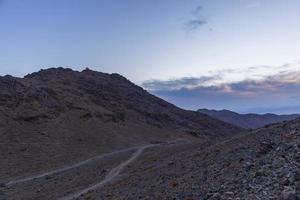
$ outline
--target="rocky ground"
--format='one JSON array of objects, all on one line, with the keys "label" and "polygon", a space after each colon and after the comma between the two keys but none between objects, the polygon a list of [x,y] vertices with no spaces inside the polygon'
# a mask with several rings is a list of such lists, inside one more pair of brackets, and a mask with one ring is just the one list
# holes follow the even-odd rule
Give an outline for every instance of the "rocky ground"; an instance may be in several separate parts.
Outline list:
[{"label": "rocky ground", "polygon": [[[156,154],[166,150],[174,152],[180,152],[185,149],[191,147],[190,142],[185,140],[181,141],[176,140],[170,142],[156,141],[150,144],[134,147],[112,153],[101,155],[102,156],[92,158],[85,161],[54,170],[49,171],[41,174],[34,174],[30,176],[20,177],[2,184],[1,186],[4,192],[2,194],[5,199],[19,200],[28,199],[74,199],[69,197],[81,191],[83,191],[92,186],[104,182],[110,183],[110,180],[114,181],[119,180],[123,173],[128,173],[122,168],[130,168],[132,163],[144,156],[145,153],[149,152],[153,152],[155,157]],[[111,178],[107,176],[112,175]],[[106,179],[109,181],[102,181]]]},{"label": "rocky ground", "polygon": [[[158,199],[175,200],[215,200],[222,199],[227,200],[232,199],[239,200],[267,200],[271,199],[278,200],[295,200],[300,199],[300,119],[292,122],[272,125],[217,143],[179,143],[175,145],[160,145],[156,147],[147,148],[136,160],[125,167],[115,179],[101,186],[86,191],[75,199],[98,199],[119,200],[143,199],[154,200]],[[117,154],[115,159],[103,160],[71,170],[66,172],[30,182],[12,186],[6,186],[6,199],[58,199],[72,195],[100,182],[110,170],[124,160],[128,159],[133,153],[129,151],[122,154]]]},{"label": "rocky ground", "polygon": [[203,144],[202,146],[175,153],[171,151],[153,152],[149,151],[144,154],[144,156],[127,169],[121,179],[98,190],[91,191],[80,198],[81,199],[167,199],[204,200],[233,199],[250,200],[259,199],[266,200],[270,199],[287,200],[293,200],[300,199],[300,121],[294,121],[293,123],[276,125],[260,129],[243,136],[239,136],[229,140],[216,144]]}]

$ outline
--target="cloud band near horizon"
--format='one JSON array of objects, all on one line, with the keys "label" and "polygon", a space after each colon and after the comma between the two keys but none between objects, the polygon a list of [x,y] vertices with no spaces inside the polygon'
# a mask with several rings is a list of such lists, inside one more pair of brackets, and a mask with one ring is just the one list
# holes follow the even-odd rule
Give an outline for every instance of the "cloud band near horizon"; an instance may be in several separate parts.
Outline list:
[{"label": "cloud band near horizon", "polygon": [[[162,80],[153,80],[144,82],[142,86],[154,94],[180,107],[195,110],[200,108],[217,109],[228,109],[243,113],[255,112],[253,113],[266,113],[268,112],[281,114],[290,113],[300,113],[300,71],[299,67],[290,67],[293,65],[282,65],[284,66],[273,67],[272,70],[277,72],[270,75],[260,75],[253,73],[251,77],[247,76],[242,80],[235,80],[237,81],[228,80],[228,74],[234,74],[236,71],[226,70],[208,76],[192,77],[187,77],[171,80],[164,81]],[[270,69],[270,67],[265,66],[263,67],[253,67],[243,71],[250,74],[258,69]]]}]

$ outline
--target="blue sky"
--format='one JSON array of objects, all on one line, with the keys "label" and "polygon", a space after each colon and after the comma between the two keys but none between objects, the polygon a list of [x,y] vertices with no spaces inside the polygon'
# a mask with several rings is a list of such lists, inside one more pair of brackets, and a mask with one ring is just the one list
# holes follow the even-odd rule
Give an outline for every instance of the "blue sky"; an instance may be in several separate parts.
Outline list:
[{"label": "blue sky", "polygon": [[[62,66],[80,70],[86,67],[99,71],[120,73],[136,83],[143,86],[151,92],[184,108],[195,109],[204,107],[221,109],[226,108],[241,112],[274,112],[281,113],[300,112],[299,96],[293,94],[300,91],[297,80],[290,81],[300,69],[299,61],[300,43],[300,0],[136,0],[0,0],[0,75],[9,74],[19,76],[44,68]],[[261,88],[274,83],[277,87],[267,90]],[[257,89],[248,92],[250,86]]]}]

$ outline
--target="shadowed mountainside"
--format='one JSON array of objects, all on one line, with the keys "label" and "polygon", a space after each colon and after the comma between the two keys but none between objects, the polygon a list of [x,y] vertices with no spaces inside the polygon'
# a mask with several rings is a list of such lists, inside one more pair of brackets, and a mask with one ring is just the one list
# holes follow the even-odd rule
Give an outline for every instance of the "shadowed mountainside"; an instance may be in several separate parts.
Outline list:
[{"label": "shadowed mountainside", "polygon": [[0,176],[3,181],[18,176],[24,176],[48,169],[54,169],[68,163],[73,163],[97,155],[115,150],[159,140],[167,140],[182,137],[203,141],[210,140],[220,140],[232,136],[241,131],[241,129],[197,112],[182,110],[171,104],[150,94],[118,74],[108,74],[92,71],[88,69],[80,72],[62,68],[54,68],[27,75],[23,78],[17,78],[9,76],[0,77],[0,140],[2,144],[0,148],[1,170]]},{"label": "shadowed mountainside", "polygon": [[212,117],[223,121],[246,129],[263,127],[264,126],[270,124],[293,120],[300,117],[300,114],[283,115],[269,114],[271,113],[261,115],[257,114],[241,114],[227,110],[223,110],[217,111],[218,110],[199,109],[198,112],[205,114],[206,114]]}]

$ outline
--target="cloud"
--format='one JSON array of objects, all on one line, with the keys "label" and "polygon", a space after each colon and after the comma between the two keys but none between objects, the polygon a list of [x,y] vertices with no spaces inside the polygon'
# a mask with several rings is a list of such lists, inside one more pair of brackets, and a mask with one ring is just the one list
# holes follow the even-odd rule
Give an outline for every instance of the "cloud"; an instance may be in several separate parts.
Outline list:
[{"label": "cloud", "polygon": [[200,5],[196,7],[194,11],[194,14],[198,14],[203,10],[203,6]]},{"label": "cloud", "polygon": [[144,87],[150,90],[177,90],[183,88],[185,88],[190,89],[198,86],[199,85],[204,85],[209,83],[220,78],[221,77],[215,76],[217,77],[207,76],[204,76],[200,77],[186,77],[178,79],[169,80],[165,81],[159,80],[155,80],[145,81],[143,84]]},{"label": "cloud", "polygon": [[203,26],[208,24],[208,22],[204,16],[202,14],[203,7],[199,5],[199,6],[196,7],[192,13],[193,15],[192,19],[188,20],[185,24],[185,28],[188,30],[195,30]]},{"label": "cloud", "polygon": [[207,24],[207,21],[203,19],[193,19],[195,20],[191,20],[186,23],[186,27],[190,30],[195,30],[202,26],[203,26]]},{"label": "cloud", "polygon": [[[225,108],[240,112],[254,112],[261,113],[265,112],[292,113],[300,112],[300,70],[281,70],[291,68],[286,66],[278,66],[273,68],[280,70],[275,74],[262,76],[258,79],[254,78],[246,78],[242,80],[231,82],[225,79],[224,79],[229,71],[232,73],[232,70],[225,70],[223,72],[218,72],[209,76],[180,78],[167,81],[158,80],[144,82],[143,87],[147,89],[152,93],[161,97],[181,107],[188,109],[208,108],[219,109]],[[253,67],[246,70],[252,72],[258,69],[258,67]],[[271,68],[266,66],[262,69],[269,69]]]},{"label": "cloud", "polygon": [[145,87],[151,90],[158,90],[156,89],[162,90],[167,89],[165,90],[170,90],[179,89],[183,87],[185,88],[189,88],[199,84],[202,84],[214,78],[210,77],[206,77],[202,76],[204,77],[195,78],[191,77],[187,77],[179,79],[164,81],[156,80],[148,81],[143,84],[144,86]]},{"label": "cloud", "polygon": [[[215,86],[227,84],[232,84],[246,81],[254,83],[254,81],[258,81],[272,78],[280,76],[285,76],[284,78],[287,79],[287,74],[293,75],[294,77],[289,79],[295,80],[297,75],[300,68],[300,62],[294,63],[289,63],[277,66],[270,66],[266,65],[260,66],[254,66],[246,68],[232,69],[225,69],[214,71],[208,71],[205,75],[197,77],[184,77],[175,79],[167,80],[149,80],[144,82],[143,85],[146,88],[150,90],[155,90],[164,89],[171,90],[183,88],[187,88],[189,89],[201,86]],[[283,80],[283,77],[279,78]]]}]

